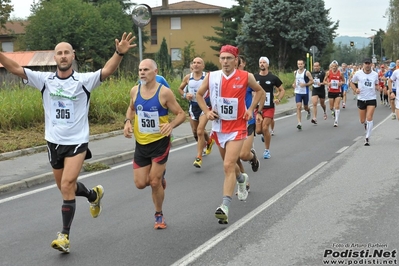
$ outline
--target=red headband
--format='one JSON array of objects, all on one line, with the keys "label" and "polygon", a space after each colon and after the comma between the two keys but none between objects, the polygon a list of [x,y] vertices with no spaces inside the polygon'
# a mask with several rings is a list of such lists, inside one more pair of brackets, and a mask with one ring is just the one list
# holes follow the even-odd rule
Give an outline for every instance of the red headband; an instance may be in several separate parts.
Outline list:
[{"label": "red headband", "polygon": [[234,46],[230,45],[224,45],[226,46],[222,46],[220,52],[221,53],[225,52],[230,53],[236,57],[238,56],[239,52],[238,48]]}]

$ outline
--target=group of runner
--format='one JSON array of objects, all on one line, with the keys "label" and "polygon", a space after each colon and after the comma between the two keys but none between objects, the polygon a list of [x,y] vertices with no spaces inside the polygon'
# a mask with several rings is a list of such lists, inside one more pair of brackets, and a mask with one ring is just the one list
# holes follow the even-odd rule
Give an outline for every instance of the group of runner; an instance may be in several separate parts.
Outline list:
[{"label": "group of runner", "polygon": [[298,69],[295,73],[295,83],[292,85],[295,90],[297,106],[298,130],[302,129],[301,120],[302,102],[307,113],[307,120],[310,116],[310,110],[308,105],[309,95],[309,86],[313,84],[312,96],[313,114],[312,123],[317,125],[317,107],[319,102],[324,112],[323,119],[327,119],[325,99],[327,90],[331,115],[334,120],[333,127],[338,127],[341,102],[342,108],[346,108],[347,93],[348,89],[352,89],[359,111],[359,119],[365,130],[365,146],[370,146],[370,136],[373,126],[373,116],[377,103],[377,95],[376,91],[380,91],[381,104],[391,108],[392,114],[392,119],[399,117],[397,112],[399,105],[395,104],[396,93],[395,84],[396,76],[392,74],[399,68],[399,60],[392,62],[388,65],[388,70],[385,69],[385,63],[375,67],[370,58],[364,58],[362,65],[348,65],[344,62],[340,67],[336,60],[332,61],[327,72],[321,71],[319,62],[315,62],[313,66],[313,71],[310,73],[303,68],[304,64],[303,60],[298,60]]},{"label": "group of runner", "polygon": [[[244,70],[246,62],[244,58],[239,56],[239,48],[229,45],[221,46],[219,57],[221,70],[204,73],[204,61],[198,57],[192,61],[192,73],[185,76],[179,90],[182,97],[190,101],[189,114],[193,133],[198,143],[194,166],[200,168],[202,164],[202,153],[209,154],[214,143],[218,146],[219,152],[223,160],[224,179],[221,204],[216,208],[215,216],[220,224],[227,224],[233,195],[236,185],[238,198],[241,202],[247,199],[249,190],[249,179],[241,162],[248,161],[251,165],[252,171],[258,171],[260,164],[253,145],[254,133],[263,135],[265,147],[263,158],[270,159],[270,130],[273,126],[275,109],[275,105],[279,104],[285,92],[280,79],[269,71],[269,59],[265,56],[259,57],[259,73],[253,74]],[[87,198],[91,215],[94,219],[102,213],[101,200],[104,194],[104,189],[100,184],[90,189],[77,179],[84,160],[92,156],[88,148],[89,136],[88,112],[91,92],[116,70],[124,55],[130,49],[136,46],[133,35],[124,33],[120,41],[115,39],[115,52],[101,70],[88,73],[79,73],[72,69],[72,65],[75,55],[71,44],[63,42],[56,45],[54,58],[57,64],[57,72],[38,72],[23,67],[0,52],[0,63],[10,72],[22,78],[25,84],[35,87],[41,91],[45,113],[45,139],[47,140],[49,161],[53,169],[54,177],[63,199],[61,207],[62,221],[62,229],[50,246],[64,253],[70,253],[70,229],[75,213],[77,195]],[[140,190],[150,186],[155,210],[154,229],[163,229],[167,228],[162,209],[166,186],[165,174],[171,143],[172,130],[185,121],[185,114],[172,92],[157,74],[158,70],[156,62],[151,59],[145,59],[140,62],[138,71],[140,82],[131,89],[124,125],[124,135],[128,138],[135,137],[135,150],[133,162],[133,177],[135,186]],[[311,119],[311,112],[308,105],[309,97],[309,86],[313,85],[312,103],[313,111],[312,123],[317,125],[317,104],[319,100],[326,120],[325,91],[323,86],[327,86],[330,109],[335,118],[334,127],[338,126],[340,102],[344,94],[341,88],[349,85],[357,96],[360,120],[366,130],[365,145],[369,145],[369,138],[373,125],[372,116],[377,103],[375,91],[380,81],[378,74],[372,68],[370,58],[365,58],[361,69],[352,74],[350,81],[346,80],[345,75],[338,70],[338,62],[334,61],[330,64],[330,69],[325,73],[320,69],[320,65],[316,62],[312,73],[306,70],[304,60],[298,60],[298,69],[295,73],[295,81],[292,86],[295,90],[297,106],[298,129],[302,129],[301,120],[302,103],[307,113],[307,119]],[[399,69],[390,74],[387,92],[391,100],[396,98],[394,89],[399,82]],[[208,120],[212,123],[211,134],[207,133],[205,129]],[[169,112],[174,113],[174,119],[169,119]],[[397,111],[399,108],[399,100],[396,99]]]}]

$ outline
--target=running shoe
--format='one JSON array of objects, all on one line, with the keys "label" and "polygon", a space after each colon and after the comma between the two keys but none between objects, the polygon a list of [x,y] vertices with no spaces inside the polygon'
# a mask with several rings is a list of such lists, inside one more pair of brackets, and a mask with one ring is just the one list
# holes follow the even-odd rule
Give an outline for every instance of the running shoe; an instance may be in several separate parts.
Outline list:
[{"label": "running shoe", "polygon": [[237,182],[238,188],[238,198],[240,201],[244,201],[246,200],[248,195],[248,191],[246,190],[246,186],[248,179],[248,175],[246,173],[242,173],[243,176],[245,177],[244,182],[241,183]]},{"label": "running shoe", "polygon": [[165,222],[165,218],[164,220],[163,214],[155,214],[155,220],[154,229],[165,229],[167,228],[167,224]]},{"label": "running shoe", "polygon": [[271,157],[270,151],[267,149],[265,149],[263,154],[263,158],[266,159],[270,159]]},{"label": "running shoe", "polygon": [[57,234],[57,239],[53,240],[51,244],[51,247],[60,251],[64,253],[69,253],[70,251],[70,242],[68,238],[68,234],[63,234],[59,232]]},{"label": "running shoe", "polygon": [[391,118],[392,120],[396,120],[396,115],[394,114],[392,114]]},{"label": "running shoe", "polygon": [[342,108],[345,108],[346,107],[345,103],[342,103]]},{"label": "running shoe", "polygon": [[297,127],[298,130],[301,130],[302,128],[301,124],[298,124]]},{"label": "running shoe", "polygon": [[206,147],[204,147],[202,153],[202,155],[203,157],[207,155],[206,152]]},{"label": "running shoe", "polygon": [[335,117],[335,111],[333,109],[331,112],[331,115],[334,119]]},{"label": "running shoe", "polygon": [[306,116],[306,119],[309,120],[310,120],[311,116],[311,115],[310,111],[309,111]]},{"label": "running shoe", "polygon": [[97,186],[92,189],[96,192],[97,197],[95,201],[91,202],[89,202],[90,204],[90,211],[91,215],[93,218],[97,218],[100,214],[102,209],[101,204],[101,200],[104,194],[104,188],[100,185]]},{"label": "running shoe", "polygon": [[[248,176],[246,187],[247,192],[249,193],[250,191],[250,187],[249,178]],[[238,195],[238,188],[237,186],[237,190],[235,194],[236,195]]]},{"label": "running shoe", "polygon": [[218,223],[221,224],[228,224],[228,208],[227,206],[222,204],[216,209],[215,213],[215,217],[218,219]]},{"label": "running shoe", "polygon": [[261,137],[261,141],[264,142],[264,137],[262,133]]},{"label": "running shoe", "polygon": [[193,165],[197,168],[201,168],[202,164],[202,159],[197,157],[194,162]]},{"label": "running shoe", "polygon": [[338,122],[336,120],[334,123],[334,127],[338,127]]},{"label": "running shoe", "polygon": [[206,151],[206,155],[209,155],[211,153],[212,149],[212,147],[215,142],[212,138],[211,141],[209,144],[207,142]]},{"label": "running shoe", "polygon": [[274,136],[274,131],[272,129],[270,132],[271,136]]},{"label": "running shoe", "polygon": [[250,162],[252,169],[253,172],[257,172],[260,166],[260,163],[257,157],[256,152],[254,148],[251,148],[251,153],[253,153],[253,158]]},{"label": "running shoe", "polygon": [[316,126],[317,124],[317,119],[315,118],[314,117],[311,121],[311,123],[315,124]]},{"label": "running shoe", "polygon": [[367,138],[365,138],[364,146],[370,146],[369,139]]},{"label": "running shoe", "polygon": [[325,121],[326,119],[327,121],[327,116],[325,112],[323,117]]}]

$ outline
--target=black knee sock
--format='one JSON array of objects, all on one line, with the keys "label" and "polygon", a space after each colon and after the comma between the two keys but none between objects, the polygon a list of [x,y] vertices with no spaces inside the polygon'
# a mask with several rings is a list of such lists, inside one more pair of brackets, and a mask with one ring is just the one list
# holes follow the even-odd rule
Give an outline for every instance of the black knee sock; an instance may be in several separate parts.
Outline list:
[{"label": "black knee sock", "polygon": [[92,190],[86,188],[84,184],[80,182],[77,182],[77,189],[75,193],[76,196],[82,196],[87,198],[89,202],[93,202],[97,197],[96,193]]},{"label": "black knee sock", "polygon": [[72,223],[74,217],[76,206],[76,200],[74,199],[72,200],[65,200],[63,201],[62,210],[62,214],[63,226],[62,233],[64,234],[68,234],[69,237],[69,235],[70,227]]}]

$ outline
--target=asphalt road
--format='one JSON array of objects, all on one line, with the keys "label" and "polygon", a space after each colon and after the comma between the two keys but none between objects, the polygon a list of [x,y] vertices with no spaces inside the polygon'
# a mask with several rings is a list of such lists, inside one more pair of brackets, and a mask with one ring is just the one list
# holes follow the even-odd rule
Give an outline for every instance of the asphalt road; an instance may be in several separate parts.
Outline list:
[{"label": "asphalt road", "polygon": [[[339,170],[345,168],[357,149],[350,147],[364,148],[358,141],[364,131],[358,120],[358,114],[355,102],[349,99],[346,109],[341,111],[339,128],[334,128],[331,116],[325,121],[321,120],[319,108],[319,124],[315,126],[303,119],[303,131],[296,130],[296,116],[283,117],[276,122],[275,135],[272,139],[271,150],[272,159],[261,160],[261,169],[256,173],[252,172],[249,164],[245,164],[251,183],[251,193],[244,203],[234,198],[230,209],[229,226],[218,225],[213,212],[221,202],[223,177],[222,161],[215,146],[211,155],[204,158],[202,169],[192,167],[195,153],[195,143],[174,148],[171,153],[167,168],[167,183],[164,214],[169,227],[165,230],[153,230],[154,212],[150,189],[138,190],[133,183],[131,162],[115,165],[110,170],[81,176],[88,188],[98,184],[104,185],[103,213],[96,220],[90,217],[88,204],[79,197],[70,237],[71,243],[71,254],[64,255],[49,247],[61,227],[61,199],[55,185],[46,185],[17,193],[0,196],[0,225],[0,265],[189,265],[320,265],[324,250],[333,243],[341,243],[342,233],[351,234],[354,243],[364,235],[371,241],[384,243],[383,236],[390,236],[388,231],[363,234],[361,215],[367,216],[367,213],[356,214],[348,211],[343,218],[340,209],[345,207],[345,200],[351,197],[357,197],[359,206],[375,192],[378,196],[386,188],[398,187],[397,182],[380,175],[381,185],[362,190],[356,188],[362,186],[355,182],[357,170],[355,163],[351,177],[339,175]],[[388,108],[380,106],[373,117],[375,126],[389,115]],[[382,209],[370,209],[376,212],[399,211],[393,196]],[[342,205],[322,214],[335,197],[342,197]],[[255,148],[261,158],[263,150],[263,144],[258,136],[255,140]],[[353,218],[353,231],[347,232],[351,227],[342,223],[342,231],[336,230],[340,226],[338,217],[344,223]],[[328,178],[336,175],[346,194],[342,196],[339,187]],[[385,227],[398,226],[394,219],[387,219]],[[320,216],[313,212],[320,209]],[[377,231],[378,224],[372,224]],[[329,219],[339,213],[337,218]],[[384,123],[395,123],[390,120]],[[310,190],[316,193],[309,195]]]}]

